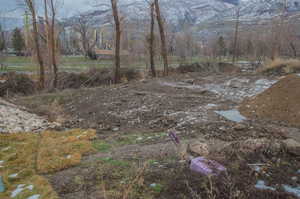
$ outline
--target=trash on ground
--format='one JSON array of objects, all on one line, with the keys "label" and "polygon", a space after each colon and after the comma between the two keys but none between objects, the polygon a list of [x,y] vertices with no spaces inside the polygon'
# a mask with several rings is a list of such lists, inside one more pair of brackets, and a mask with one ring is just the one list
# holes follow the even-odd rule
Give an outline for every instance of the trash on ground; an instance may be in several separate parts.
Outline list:
[{"label": "trash on ground", "polygon": [[247,118],[240,114],[240,112],[236,109],[232,109],[234,110],[222,111],[214,111],[218,114],[222,116],[231,121],[238,122],[238,123],[243,121],[247,119]]},{"label": "trash on ground", "polygon": [[34,195],[33,195],[27,198],[28,199],[39,199],[40,197],[40,195],[38,194]]},{"label": "trash on ground", "polygon": [[18,173],[15,173],[8,176],[10,178],[16,178],[18,175]]},{"label": "trash on ground", "polygon": [[0,193],[4,192],[5,190],[5,186],[1,176],[0,177]]},{"label": "trash on ground", "polygon": [[178,137],[175,132],[170,132],[169,135],[174,143],[176,144],[180,144],[180,141]]},{"label": "trash on ground", "polygon": [[212,175],[217,175],[223,171],[227,170],[226,169],[224,166],[213,160],[206,159],[205,157],[198,157],[191,160],[190,169],[195,172],[200,173],[207,176]]},{"label": "trash on ground", "polygon": [[35,188],[34,187],[33,185],[29,185],[26,187],[25,187],[26,185],[25,184],[21,184],[19,185],[18,185],[16,189],[13,191],[12,190],[11,197],[12,198],[13,198],[17,196],[19,194],[24,190],[27,189],[31,191]]},{"label": "trash on ground", "polygon": [[300,198],[300,186],[294,187],[289,186],[291,185],[283,185],[284,190],[289,193],[293,194],[299,198]]},{"label": "trash on ground", "polygon": [[263,190],[268,190],[275,191],[276,189],[270,186],[266,186],[264,181],[262,180],[258,180],[257,185],[256,183],[255,188]]}]

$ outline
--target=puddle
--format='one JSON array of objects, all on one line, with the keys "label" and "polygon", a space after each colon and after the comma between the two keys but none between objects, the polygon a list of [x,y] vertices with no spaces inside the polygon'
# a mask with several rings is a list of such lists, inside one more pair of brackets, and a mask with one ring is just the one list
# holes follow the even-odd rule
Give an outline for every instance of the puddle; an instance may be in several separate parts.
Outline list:
[{"label": "puddle", "polygon": [[270,190],[275,191],[276,189],[270,186],[266,186],[264,181],[262,180],[258,180],[257,185],[256,183],[255,188],[263,190]]},{"label": "puddle", "polygon": [[300,198],[300,186],[296,187],[292,187],[289,185],[282,185],[285,191],[289,193],[293,194],[299,198]]},{"label": "puddle", "polygon": [[222,111],[214,111],[218,114],[222,116],[231,121],[238,122],[238,123],[243,121],[247,119],[247,118],[241,115],[240,112],[236,109],[232,109],[234,110]]}]

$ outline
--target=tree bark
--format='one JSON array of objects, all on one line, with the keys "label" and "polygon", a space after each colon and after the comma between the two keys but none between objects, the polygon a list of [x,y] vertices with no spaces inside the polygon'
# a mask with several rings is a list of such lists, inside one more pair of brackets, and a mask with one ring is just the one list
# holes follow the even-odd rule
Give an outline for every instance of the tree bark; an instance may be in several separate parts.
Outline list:
[{"label": "tree bark", "polygon": [[57,52],[55,32],[55,23],[56,11],[55,9],[53,0],[50,0],[51,12],[52,12],[51,25],[51,34],[50,32],[51,38],[50,36],[51,42],[51,50],[52,50],[51,54],[53,70],[54,77],[53,82],[53,87],[56,88],[57,86],[57,72],[58,74],[57,61],[56,56]]},{"label": "tree bark", "polygon": [[40,48],[39,37],[38,32],[38,28],[36,18],[36,13],[34,5],[32,0],[25,0],[25,2],[27,6],[30,11],[32,16],[33,32],[33,36],[36,53],[37,59],[39,66],[39,80],[40,88],[43,89],[45,88],[45,77],[44,64],[41,53]]},{"label": "tree bark", "polygon": [[117,0],[111,0],[111,2],[113,14],[115,25],[115,71],[114,82],[115,84],[120,83],[120,51],[121,35],[121,31],[119,15],[118,10],[117,4]]},{"label": "tree bark", "polygon": [[162,20],[160,9],[158,0],[156,0],[154,1],[155,5],[156,15],[159,28],[161,41],[161,54],[163,59],[164,65],[164,75],[167,76],[169,72],[168,69],[168,57],[166,44],[166,40],[164,27],[163,18]]},{"label": "tree bark", "polygon": [[238,40],[239,26],[240,10],[240,8],[238,8],[237,11],[237,15],[235,27],[234,43],[233,50],[233,54],[232,63],[235,63],[237,56],[237,48]]},{"label": "tree bark", "polygon": [[156,77],[155,63],[154,60],[154,27],[155,23],[154,14],[154,7],[155,9],[154,3],[151,3],[150,8],[151,21],[150,34],[149,48],[150,54],[150,66],[152,74],[152,77]]}]

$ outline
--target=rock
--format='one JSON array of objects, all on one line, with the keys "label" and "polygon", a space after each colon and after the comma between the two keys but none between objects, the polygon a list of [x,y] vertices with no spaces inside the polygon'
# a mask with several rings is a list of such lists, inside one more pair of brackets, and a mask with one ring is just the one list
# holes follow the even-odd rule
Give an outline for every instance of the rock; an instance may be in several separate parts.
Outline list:
[{"label": "rock", "polygon": [[191,142],[188,146],[188,150],[191,152],[196,154],[200,156],[207,156],[209,153],[208,145],[205,143],[198,141],[195,141]]},{"label": "rock", "polygon": [[187,79],[182,81],[185,83],[192,84],[194,84],[194,79]]},{"label": "rock", "polygon": [[275,155],[276,154],[280,152],[282,148],[282,145],[280,141],[265,139],[267,138],[264,138],[260,139],[248,139],[244,141],[236,142],[234,142],[227,147],[225,148],[228,149],[232,149],[235,151],[236,151],[247,154],[249,153],[253,153],[257,151],[267,151]]},{"label": "rock", "polygon": [[296,141],[293,139],[286,139],[288,140],[284,140],[283,142],[289,153],[291,153],[295,155],[300,155],[300,143]]},{"label": "rock", "polygon": [[241,131],[246,129],[246,126],[242,124],[238,124],[234,126],[233,129],[237,131]]},{"label": "rock", "polygon": [[120,130],[117,126],[116,128],[113,128],[113,131],[116,132]]}]

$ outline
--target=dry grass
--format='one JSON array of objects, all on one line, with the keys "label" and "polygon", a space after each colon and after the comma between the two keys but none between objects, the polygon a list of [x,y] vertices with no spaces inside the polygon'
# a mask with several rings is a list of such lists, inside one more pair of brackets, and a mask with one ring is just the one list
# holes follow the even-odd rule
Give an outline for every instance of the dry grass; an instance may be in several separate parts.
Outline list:
[{"label": "dry grass", "polygon": [[[35,194],[39,194],[41,199],[54,199],[58,198],[56,194],[46,179],[38,174],[41,173],[48,173],[70,167],[80,163],[82,153],[83,154],[93,151],[90,140],[95,138],[96,134],[95,130],[88,130],[86,131],[78,129],[76,130],[61,132],[44,132],[40,134],[29,133],[19,134],[0,135],[0,161],[4,161],[0,166],[0,176],[2,176],[6,189],[5,193],[0,193],[0,198],[2,199],[10,198],[12,191],[14,191],[18,185],[22,184],[34,186],[33,190],[26,189],[17,196],[15,198],[19,199],[28,197]],[[11,177],[12,174],[18,174],[14,177]]]},{"label": "dry grass", "polygon": [[259,72],[267,73],[272,72],[279,73],[283,73],[288,74],[298,72],[300,71],[300,60],[296,59],[282,59],[278,58],[276,59],[267,61],[265,65]]},{"label": "dry grass", "polygon": [[39,152],[38,151],[37,166],[38,172],[43,173],[47,173],[56,171],[60,170],[76,165],[80,163],[82,154],[85,154],[89,152],[93,151],[92,143],[89,141],[96,138],[96,132],[93,130],[83,131],[79,129],[65,132],[44,132],[42,135]]}]

